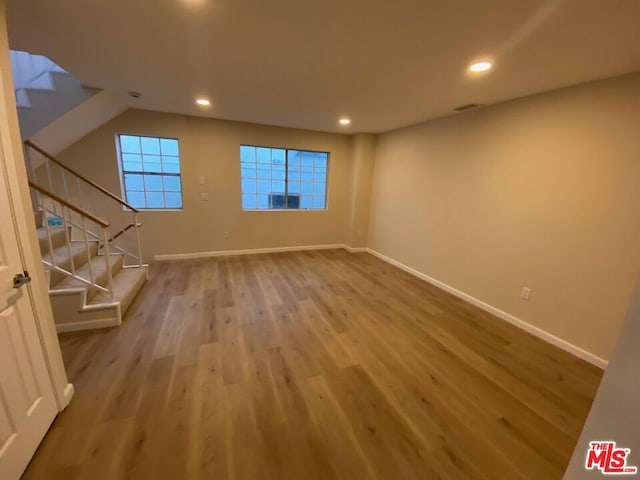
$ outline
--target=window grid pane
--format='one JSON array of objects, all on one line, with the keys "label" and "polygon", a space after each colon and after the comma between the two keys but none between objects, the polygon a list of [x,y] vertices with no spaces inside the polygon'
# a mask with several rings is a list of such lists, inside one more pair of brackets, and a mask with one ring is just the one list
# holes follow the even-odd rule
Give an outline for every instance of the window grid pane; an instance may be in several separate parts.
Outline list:
[{"label": "window grid pane", "polygon": [[240,161],[242,204],[242,209],[326,209],[326,190],[328,159],[328,153],[276,148],[240,145]]},{"label": "window grid pane", "polygon": [[123,178],[124,195],[128,203],[136,208],[147,209],[182,209],[182,198],[179,157],[179,143],[177,139],[129,135],[119,135],[120,157],[120,162]]}]

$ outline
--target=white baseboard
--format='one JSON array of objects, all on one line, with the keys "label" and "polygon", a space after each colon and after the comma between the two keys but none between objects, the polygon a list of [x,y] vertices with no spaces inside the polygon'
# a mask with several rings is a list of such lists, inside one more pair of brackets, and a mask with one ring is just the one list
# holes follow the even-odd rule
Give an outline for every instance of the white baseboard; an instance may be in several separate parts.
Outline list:
[{"label": "white baseboard", "polygon": [[415,276],[476,306],[489,313],[518,327],[539,338],[548,342],[600,368],[605,369],[607,365],[607,361],[583,349],[526,322],[510,314],[465,293],[451,286],[433,278],[398,261],[384,255],[372,249],[366,248],[367,252],[394,266]]},{"label": "white baseboard", "polygon": [[84,330],[86,330],[113,327],[121,325],[121,320],[118,318],[106,318],[104,319],[88,320],[75,322],[61,323],[56,323],[56,331],[59,333],[63,333]]},{"label": "white baseboard", "polygon": [[75,392],[73,384],[69,383],[68,383],[65,388],[62,395],[62,409],[66,408],[69,404]]},{"label": "white baseboard", "polygon": [[601,358],[583,349],[495,307],[465,293],[453,287],[367,247],[353,247],[343,244],[328,244],[324,245],[314,245],[251,249],[201,252],[178,254],[167,254],[155,255],[154,259],[158,261],[191,259],[240,255],[302,251],[333,249],[343,249],[351,253],[367,252],[394,266],[399,268],[480,308],[485,311],[522,329],[602,369],[606,368],[608,362]]},{"label": "white baseboard", "polygon": [[342,244],[327,244],[323,245],[315,245],[297,246],[283,247],[263,248],[251,249],[233,250],[219,251],[199,252],[179,254],[165,254],[155,255],[154,260],[158,261],[192,259],[216,257],[226,256],[255,254],[268,253],[275,253],[299,251],[321,250],[328,249],[338,249],[346,247]]},{"label": "white baseboard", "polygon": [[341,247],[351,253],[361,253],[366,252],[368,251],[367,247],[351,247],[347,245],[342,245]]}]

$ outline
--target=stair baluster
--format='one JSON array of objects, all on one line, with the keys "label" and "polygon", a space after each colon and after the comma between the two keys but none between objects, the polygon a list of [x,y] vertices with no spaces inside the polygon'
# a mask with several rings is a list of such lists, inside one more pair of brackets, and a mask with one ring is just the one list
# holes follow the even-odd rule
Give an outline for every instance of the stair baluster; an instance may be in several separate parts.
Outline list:
[{"label": "stair baluster", "polygon": [[[31,142],[26,140],[25,146],[33,205],[45,217],[39,221],[41,248],[43,252],[43,262],[49,273],[51,298],[58,331],[63,331],[119,325],[122,315],[146,280],[147,266],[143,264],[142,247],[138,210],[107,190],[71,169]],[[75,322],[66,320],[81,301],[79,315],[90,320]],[[76,300],[65,300],[64,295],[82,295]],[[56,305],[63,311],[62,318],[56,317]],[[61,221],[57,222],[51,222],[50,214]],[[126,233],[135,228],[135,237]],[[75,188],[70,188],[69,182],[75,183]]]},{"label": "stair baluster", "polygon": [[67,247],[68,255],[70,262],[71,271],[73,275],[76,275],[75,262],[71,249],[70,228],[67,223],[67,215],[65,215],[65,210],[67,210],[67,214],[69,209],[62,205],[62,212],[63,226],[65,233],[65,242]]}]

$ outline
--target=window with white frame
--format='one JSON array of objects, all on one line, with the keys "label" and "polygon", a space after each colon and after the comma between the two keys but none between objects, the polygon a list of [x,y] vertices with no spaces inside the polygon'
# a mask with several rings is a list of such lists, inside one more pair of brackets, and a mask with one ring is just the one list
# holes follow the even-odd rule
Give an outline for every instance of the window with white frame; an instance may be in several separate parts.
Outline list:
[{"label": "window with white frame", "polygon": [[182,209],[182,196],[179,151],[179,139],[121,134],[118,137],[118,154],[124,194],[127,203],[138,209]]},{"label": "window with white frame", "polygon": [[328,153],[290,149],[240,145],[242,208],[246,210],[293,209],[321,210],[326,209],[327,175],[328,171]]}]

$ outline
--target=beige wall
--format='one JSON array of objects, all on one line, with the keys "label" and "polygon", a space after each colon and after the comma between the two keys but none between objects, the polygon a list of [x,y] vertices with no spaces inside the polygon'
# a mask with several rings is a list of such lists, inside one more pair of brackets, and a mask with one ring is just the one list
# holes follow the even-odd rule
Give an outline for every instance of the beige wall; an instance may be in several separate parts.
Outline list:
[{"label": "beige wall", "polygon": [[[176,254],[215,251],[312,245],[344,244],[350,235],[351,183],[353,172],[351,136],[330,134],[137,110],[129,110],[93,132],[61,153],[59,157],[63,162],[116,193],[121,191],[115,148],[115,134],[125,133],[176,137],[180,140],[184,211],[151,211],[141,213],[143,244],[146,260],[150,261],[156,254]],[[239,144],[245,144],[329,151],[328,211],[241,211]],[[208,192],[209,200],[204,202],[199,199],[200,192]],[[205,176],[205,185],[198,185],[199,176]],[[224,238],[224,232],[229,232],[229,238]]]},{"label": "beige wall", "polygon": [[[640,73],[538,95],[384,134],[347,136],[134,110],[127,111],[63,152],[60,159],[116,192],[121,192],[115,155],[115,133],[176,136],[180,139],[184,198],[183,212],[142,212],[144,250],[149,261],[154,255],[309,245],[344,244],[356,247],[365,245],[602,358],[608,360],[626,310],[640,262]],[[241,143],[330,151],[328,211],[245,212],[241,211],[238,148]],[[519,297],[523,285],[534,290],[528,302]],[[209,202],[199,201],[199,192],[209,192]],[[204,187],[197,184],[201,175],[207,179]]]},{"label": "beige wall", "polygon": [[[378,138],[372,196],[369,247],[603,358],[610,357],[633,290],[640,263],[640,73],[529,97],[384,134]],[[529,302],[519,297],[522,286],[533,288]]]},{"label": "beige wall", "polygon": [[350,229],[346,243],[350,246],[359,248],[366,247],[370,209],[371,189],[375,154],[376,136],[371,134],[358,134],[353,137],[353,146],[352,155],[353,165],[350,192],[351,197],[350,206],[349,225]]}]

